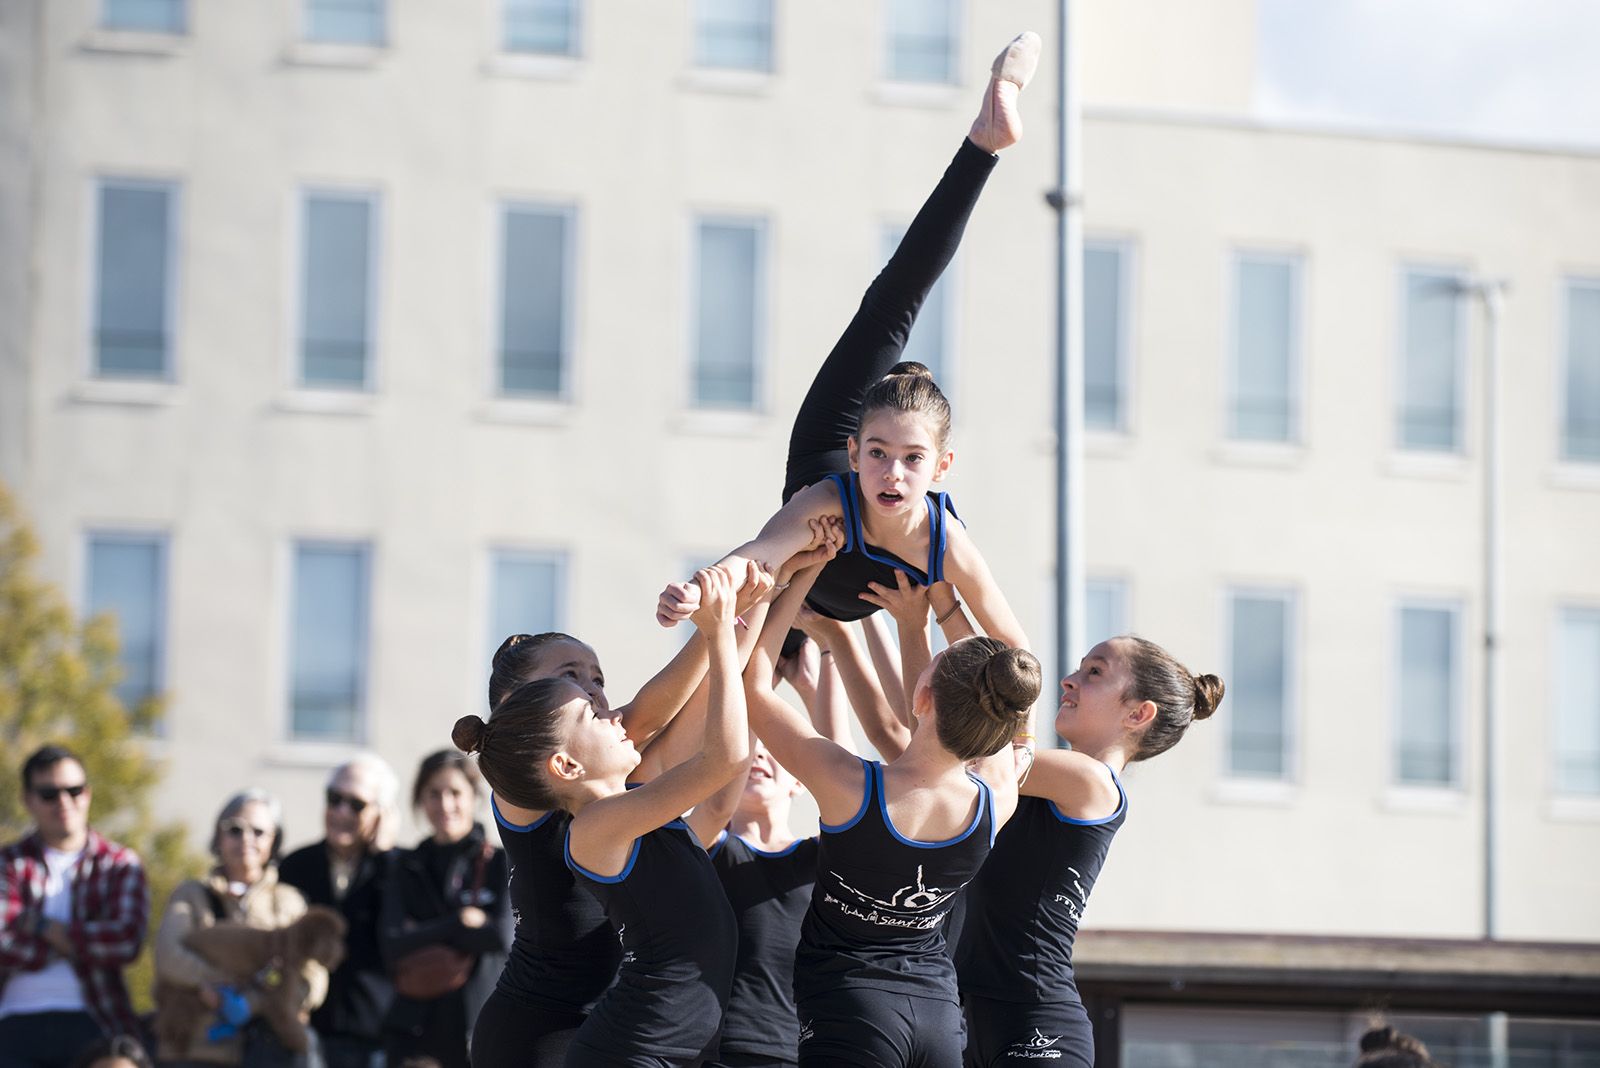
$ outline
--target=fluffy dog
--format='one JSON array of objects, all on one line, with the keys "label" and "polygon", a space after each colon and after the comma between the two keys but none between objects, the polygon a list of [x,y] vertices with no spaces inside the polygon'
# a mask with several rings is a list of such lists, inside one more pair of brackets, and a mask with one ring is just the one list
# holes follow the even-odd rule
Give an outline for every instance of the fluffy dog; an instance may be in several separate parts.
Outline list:
[{"label": "fluffy dog", "polygon": [[[346,920],[333,909],[314,905],[294,923],[276,930],[263,930],[230,921],[193,929],[184,937],[184,945],[228,976],[237,990],[253,993],[256,1014],[268,1023],[282,1044],[293,1053],[305,1053],[309,1044],[308,1026],[301,1012],[310,989],[303,973],[308,962],[316,962],[331,971],[343,960]],[[162,982],[157,989],[158,1014],[155,1028],[163,1056],[183,1057],[204,1022],[210,1020],[214,1011],[206,1006],[197,989]]]}]

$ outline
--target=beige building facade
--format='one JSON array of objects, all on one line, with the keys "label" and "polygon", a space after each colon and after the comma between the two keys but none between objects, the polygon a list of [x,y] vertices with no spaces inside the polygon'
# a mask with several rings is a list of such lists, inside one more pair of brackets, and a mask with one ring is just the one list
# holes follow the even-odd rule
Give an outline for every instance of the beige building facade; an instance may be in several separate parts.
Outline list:
[{"label": "beige building facade", "polygon": [[[170,695],[163,811],[200,822],[236,786],[258,782],[285,797],[292,839],[315,836],[322,778],[352,748],[374,748],[405,774],[481,697],[488,654],[504,630],[558,626],[594,643],[620,701],[677,648],[650,618],[655,592],[689,562],[741,541],[776,505],[789,420],[819,360],[967,128],[989,56],[1020,27],[1052,28],[1054,4],[581,2],[137,4],[0,0],[0,222],[0,476],[19,491],[46,547],[45,568],[84,608],[122,607],[138,640],[130,678]],[[1483,276],[1508,283],[1499,330],[1504,606],[1498,705],[1497,936],[1519,942],[1600,943],[1600,154],[1272,126],[1251,118],[1254,5],[1142,2],[1083,6],[1089,394],[1086,524],[1094,625],[1145,634],[1231,687],[1220,712],[1172,753],[1127,774],[1133,808],[1089,913],[1101,929],[1471,939],[1483,936],[1483,312],[1459,285]],[[952,492],[1028,631],[1049,649],[1052,524],[1053,108],[1049,61],[1024,100],[1029,136],[1003,159],[913,347],[938,366],[958,414]]]}]

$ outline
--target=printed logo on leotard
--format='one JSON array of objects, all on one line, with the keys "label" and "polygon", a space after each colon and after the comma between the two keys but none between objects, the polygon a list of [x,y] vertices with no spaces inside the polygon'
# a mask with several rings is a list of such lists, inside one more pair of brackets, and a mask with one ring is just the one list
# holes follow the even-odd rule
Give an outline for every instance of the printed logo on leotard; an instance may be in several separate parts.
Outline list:
[{"label": "printed logo on leotard", "polygon": [[1061,1040],[1060,1036],[1052,1037],[1044,1036],[1037,1027],[1033,1036],[1021,1042],[1015,1043],[1007,1048],[1006,1059],[1060,1059],[1063,1055],[1062,1051],[1053,1047]]},{"label": "printed logo on leotard", "polygon": [[617,932],[618,939],[623,951],[621,962],[624,964],[635,962],[635,955],[633,951],[627,948],[625,941],[626,924],[623,924],[618,927]]},{"label": "printed logo on leotard", "polygon": [[814,1031],[811,1024],[808,1020],[807,1022],[802,1022],[798,1034],[798,1042],[803,1043],[814,1037]]},{"label": "printed logo on leotard", "polygon": [[1074,923],[1081,923],[1082,910],[1086,905],[1088,891],[1084,889],[1080,881],[1082,877],[1080,872],[1070,866],[1066,869],[1073,875],[1072,887],[1076,892],[1079,899],[1075,902],[1066,894],[1054,894],[1054,900],[1058,903],[1066,905]]},{"label": "printed logo on leotard", "polygon": [[825,892],[824,903],[834,905],[844,914],[878,926],[922,930],[932,930],[941,924],[948,911],[935,911],[947,903],[960,890],[925,886],[923,868],[919,864],[914,883],[898,889],[886,900],[852,887],[837,872],[829,871],[830,879],[843,896],[837,896],[831,891]]}]

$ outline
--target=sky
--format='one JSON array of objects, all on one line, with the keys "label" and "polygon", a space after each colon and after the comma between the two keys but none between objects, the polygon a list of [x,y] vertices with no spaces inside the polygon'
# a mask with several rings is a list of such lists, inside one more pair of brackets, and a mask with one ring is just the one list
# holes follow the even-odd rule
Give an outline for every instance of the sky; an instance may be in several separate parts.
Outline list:
[{"label": "sky", "polygon": [[1259,0],[1259,58],[1255,103],[1261,116],[1516,142],[1600,149],[1600,0]]}]

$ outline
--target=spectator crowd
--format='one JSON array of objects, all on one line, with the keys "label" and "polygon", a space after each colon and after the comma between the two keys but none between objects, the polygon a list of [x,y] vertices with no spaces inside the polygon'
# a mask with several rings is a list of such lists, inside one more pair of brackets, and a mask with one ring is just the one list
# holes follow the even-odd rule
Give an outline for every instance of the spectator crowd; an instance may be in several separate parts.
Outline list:
[{"label": "spectator crowd", "polygon": [[[177,886],[160,917],[153,917],[144,870],[135,852],[98,834],[89,824],[94,791],[81,760],[68,748],[49,744],[25,758],[20,779],[33,831],[0,849],[0,1068],[147,1068],[151,1065],[325,1068],[466,1068],[470,1028],[499,975],[512,935],[508,862],[474,817],[485,800],[482,780],[468,755],[450,749],[426,757],[416,774],[410,798],[432,832],[412,850],[392,847],[400,781],[384,760],[360,755],[332,771],[325,788],[324,838],[285,855],[280,803],[266,791],[249,788],[223,801],[210,830],[211,871]],[[136,1015],[124,974],[149,935],[154,952],[154,1014]]]}]

